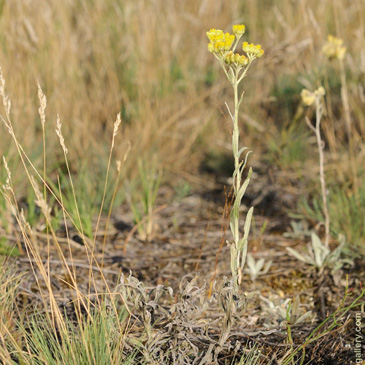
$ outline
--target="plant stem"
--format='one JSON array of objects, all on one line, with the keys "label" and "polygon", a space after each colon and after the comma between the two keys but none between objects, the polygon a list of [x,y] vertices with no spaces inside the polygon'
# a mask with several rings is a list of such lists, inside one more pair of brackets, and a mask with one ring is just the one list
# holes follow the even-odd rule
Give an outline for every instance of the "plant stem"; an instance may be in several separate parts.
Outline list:
[{"label": "plant stem", "polygon": [[[234,113],[232,114],[228,105],[226,104],[229,113],[233,124],[232,139],[232,151],[234,159],[233,185],[234,197],[234,201],[230,216],[230,226],[233,237],[233,241],[230,246],[232,279],[233,293],[238,294],[239,290],[239,286],[242,279],[242,273],[246,258],[247,250],[247,238],[250,227],[252,216],[252,207],[249,211],[246,220],[244,237],[240,240],[239,223],[239,210],[242,198],[249,183],[251,171],[242,185],[242,173],[247,161],[247,154],[245,161],[240,162],[240,155],[247,147],[239,148],[239,136],[238,117],[240,105],[242,101],[243,94],[239,98],[239,84],[244,79],[249,68],[252,62],[257,56],[249,54],[248,61],[245,66],[238,64],[227,66],[224,58],[226,53],[218,52],[213,54],[218,60],[226,76],[233,88],[234,96]],[[235,43],[233,50],[234,51],[241,36],[238,36]]]},{"label": "plant stem", "polygon": [[240,162],[239,133],[238,119],[240,106],[242,98],[239,98],[239,85],[245,76],[251,62],[250,62],[240,75],[241,68],[236,68],[234,71],[232,70],[230,81],[234,92],[234,115],[231,114],[233,124],[232,141],[232,149],[234,160],[233,186],[234,190],[234,196],[235,200],[233,206],[233,213],[231,216],[231,226],[234,242],[231,247],[231,266],[233,285],[235,292],[237,293],[242,276],[241,274],[245,259],[245,249],[242,250],[239,234],[239,207],[241,203],[242,195],[240,194],[242,178],[242,162]]},{"label": "plant stem", "polygon": [[320,98],[316,98],[316,125],[315,132],[318,146],[319,154],[319,158],[320,178],[321,188],[323,203],[323,210],[325,218],[325,241],[324,243],[327,248],[329,247],[329,243],[330,233],[329,229],[330,225],[330,219],[328,210],[327,197],[326,186],[324,172],[324,156],[323,151],[324,147],[324,143],[321,138],[320,129],[321,118],[323,111],[321,102]]},{"label": "plant stem", "polygon": [[[233,126],[232,143],[233,154],[234,158],[235,172],[236,174],[235,179],[233,182],[234,187],[235,199],[237,199],[237,195],[240,188],[241,182],[241,175],[239,163],[239,139],[238,116],[239,111],[238,104],[238,84],[236,79],[233,85],[234,93],[234,100],[235,106]],[[239,237],[239,214],[237,213],[234,218],[234,241],[237,248]]]},{"label": "plant stem", "polygon": [[[237,71],[236,74],[232,81],[232,83],[234,94],[234,116],[233,121],[232,144],[232,150],[234,158],[234,165],[235,169],[233,177],[234,178],[233,183],[235,199],[234,205],[236,205],[236,201],[238,198],[238,194],[241,184],[241,177],[239,157],[239,138],[238,115],[239,111],[238,90],[238,84]],[[233,226],[233,233],[234,243],[231,249],[232,267],[231,266],[232,273],[233,285],[236,292],[238,292],[239,280],[239,274],[238,272],[240,255],[238,250],[239,240],[239,209],[236,209],[231,219]]]}]

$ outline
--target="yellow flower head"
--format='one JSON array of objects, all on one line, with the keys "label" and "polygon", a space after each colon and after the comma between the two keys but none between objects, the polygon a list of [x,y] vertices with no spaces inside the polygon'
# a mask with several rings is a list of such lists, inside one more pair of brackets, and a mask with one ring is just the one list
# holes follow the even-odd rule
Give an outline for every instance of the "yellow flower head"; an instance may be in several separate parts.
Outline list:
[{"label": "yellow flower head", "polygon": [[233,53],[231,50],[225,57],[225,63],[229,65],[230,64],[241,65],[246,66],[248,63],[248,59],[246,56],[238,54],[239,53]]},{"label": "yellow flower head", "polygon": [[318,97],[323,97],[325,94],[325,89],[321,86],[316,90],[315,89],[314,94]]},{"label": "yellow flower head", "polygon": [[209,40],[213,43],[219,41],[220,41],[224,38],[224,34],[222,30],[212,28],[214,29],[211,29],[206,33]]},{"label": "yellow flower head", "polygon": [[315,97],[314,93],[306,89],[303,89],[301,92],[301,96],[302,102],[304,105],[309,106],[313,105],[315,101]]},{"label": "yellow flower head", "polygon": [[310,106],[314,104],[317,98],[318,99],[319,99],[325,95],[325,91],[323,87],[321,86],[316,90],[312,92],[306,89],[304,89],[301,91],[301,95],[302,103],[306,106]]},{"label": "yellow flower head", "polygon": [[241,24],[243,25],[233,25],[232,28],[233,33],[238,37],[239,37],[245,33],[245,25]]},{"label": "yellow flower head", "polygon": [[212,29],[206,33],[208,38],[211,41],[208,45],[208,50],[213,53],[222,53],[230,50],[235,39],[235,36],[229,33],[225,33],[221,30],[217,29]]},{"label": "yellow flower head", "polygon": [[260,58],[264,53],[264,51],[259,44],[256,45],[252,43],[250,44],[247,42],[243,42],[242,47],[243,51],[247,53],[249,56],[250,57]]},{"label": "yellow flower head", "polygon": [[340,60],[344,58],[346,51],[346,47],[343,46],[343,40],[340,38],[335,37],[331,35],[328,35],[328,39],[327,43],[323,46],[322,50],[325,55],[330,59],[332,59],[336,58]]}]

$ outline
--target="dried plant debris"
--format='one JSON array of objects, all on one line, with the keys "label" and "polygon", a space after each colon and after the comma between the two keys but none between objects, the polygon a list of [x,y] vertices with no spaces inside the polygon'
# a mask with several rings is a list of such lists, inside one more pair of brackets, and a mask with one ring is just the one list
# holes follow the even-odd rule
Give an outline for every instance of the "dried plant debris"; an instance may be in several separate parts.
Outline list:
[{"label": "dried plant debris", "polygon": [[148,287],[131,275],[121,277],[121,283],[116,287],[116,292],[120,293],[135,322],[130,334],[126,339],[131,350],[138,346],[147,363],[202,364],[218,363],[219,357],[225,354],[234,352],[241,357],[246,350],[239,342],[230,341],[229,337],[234,334],[232,330],[235,320],[240,317],[246,306],[246,297],[239,298],[234,295],[233,286],[231,280],[225,279],[220,287],[216,289],[211,299],[207,299],[206,284],[199,286],[198,281],[198,276],[188,275],[181,280],[178,291],[174,294],[173,288],[160,285],[153,288]]}]

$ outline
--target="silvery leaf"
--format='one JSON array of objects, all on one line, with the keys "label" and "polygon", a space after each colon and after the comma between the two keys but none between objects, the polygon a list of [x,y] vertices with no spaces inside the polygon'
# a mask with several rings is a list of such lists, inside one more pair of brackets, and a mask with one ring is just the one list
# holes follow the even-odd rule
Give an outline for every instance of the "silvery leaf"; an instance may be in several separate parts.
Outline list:
[{"label": "silvery leaf", "polygon": [[295,321],[295,324],[299,324],[305,321],[310,318],[311,318],[312,314],[312,313],[313,312],[309,311],[305,313],[301,316]]},{"label": "silvery leaf", "polygon": [[303,262],[311,265],[315,265],[314,259],[313,261],[308,255],[303,256],[295,250],[289,247],[286,248],[288,252],[299,260]]},{"label": "silvery leaf", "polygon": [[267,262],[263,271],[262,270],[262,274],[266,274],[269,270],[272,264],[272,260],[271,260]]},{"label": "silvery leaf", "polygon": [[325,259],[328,255],[330,251],[328,248],[323,245],[319,237],[318,237],[313,231],[311,235],[312,241],[312,245],[316,264],[318,267],[322,267],[324,263]]}]

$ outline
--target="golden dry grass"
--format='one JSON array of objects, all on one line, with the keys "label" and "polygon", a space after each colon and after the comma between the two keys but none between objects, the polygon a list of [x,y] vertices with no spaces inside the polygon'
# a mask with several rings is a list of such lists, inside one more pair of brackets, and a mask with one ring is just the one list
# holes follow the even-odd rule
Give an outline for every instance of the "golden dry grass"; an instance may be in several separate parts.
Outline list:
[{"label": "golden dry grass", "polygon": [[[57,112],[63,122],[65,137],[71,153],[70,160],[83,159],[93,161],[96,155],[105,155],[104,146],[109,143],[112,126],[116,113],[122,110],[123,134],[116,147],[117,156],[121,157],[126,149],[125,141],[131,141],[132,149],[128,164],[134,167],[136,158],[156,154],[162,166],[172,169],[196,167],[201,149],[191,149],[199,136],[212,150],[229,140],[229,124],[222,115],[219,108],[224,109],[224,101],[230,100],[229,90],[218,67],[206,49],[205,31],[211,27],[223,28],[228,24],[243,22],[247,25],[249,40],[261,43],[266,51],[263,61],[255,65],[255,72],[247,80],[243,119],[254,127],[243,127],[245,144],[262,139],[262,133],[272,130],[270,125],[285,122],[277,119],[275,112],[281,107],[287,82],[315,86],[319,81],[317,74],[324,62],[320,50],[329,32],[342,37],[348,49],[347,69],[351,108],[358,131],[364,134],[364,117],[361,111],[364,101],[363,80],[365,50],[363,1],[272,1],[231,1],[229,6],[222,0],[169,2],[163,0],[149,1],[55,1],[21,0],[14,2],[3,2],[0,27],[0,63],[7,81],[7,89],[13,102],[12,115],[15,127],[19,132],[26,149],[38,156],[36,145],[40,144],[41,130],[37,109],[36,88],[38,80],[48,98],[47,147],[50,161],[59,154],[59,146],[53,132]],[[341,137],[342,109],[337,101],[333,123],[337,126],[337,135]],[[0,154],[8,153],[9,139],[3,138],[0,148]],[[289,103],[299,97],[286,89]]]}]

